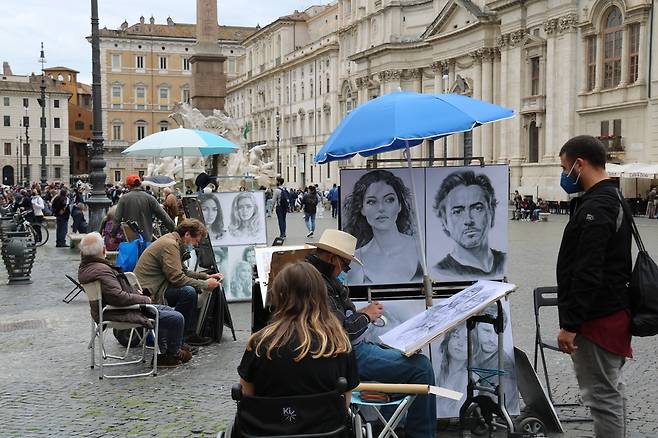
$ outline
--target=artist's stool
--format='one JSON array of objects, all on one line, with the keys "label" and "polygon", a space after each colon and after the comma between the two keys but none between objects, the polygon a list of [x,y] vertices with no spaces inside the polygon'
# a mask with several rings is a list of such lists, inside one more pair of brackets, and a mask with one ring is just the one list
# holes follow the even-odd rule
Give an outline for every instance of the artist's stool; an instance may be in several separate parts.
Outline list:
[{"label": "artist's stool", "polygon": [[[378,402],[374,401],[366,401],[362,399],[360,391],[353,391],[351,402],[354,414],[358,416],[362,408],[366,406],[372,407],[377,416],[378,420],[385,426],[377,438],[387,438],[389,437],[398,438],[398,435],[393,431],[397,426],[404,416],[414,400],[416,396],[415,394],[405,394],[402,398],[395,400]],[[380,411],[381,408],[386,406],[397,406],[391,417],[387,420]]]}]

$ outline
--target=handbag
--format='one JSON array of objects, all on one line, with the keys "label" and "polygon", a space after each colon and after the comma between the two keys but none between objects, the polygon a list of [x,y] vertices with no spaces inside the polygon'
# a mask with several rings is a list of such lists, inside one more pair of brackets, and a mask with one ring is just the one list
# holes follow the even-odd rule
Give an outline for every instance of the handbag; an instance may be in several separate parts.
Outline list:
[{"label": "handbag", "polygon": [[646,250],[629,207],[618,191],[623,211],[631,226],[631,231],[638,249],[638,254],[632,271],[629,289],[631,320],[631,335],[639,337],[653,336],[658,334],[658,267]]},{"label": "handbag", "polygon": [[121,242],[118,247],[118,253],[116,261],[116,265],[125,272],[133,272],[139,258],[144,251],[150,244],[150,242],[146,242],[140,233],[136,239],[129,242]]}]

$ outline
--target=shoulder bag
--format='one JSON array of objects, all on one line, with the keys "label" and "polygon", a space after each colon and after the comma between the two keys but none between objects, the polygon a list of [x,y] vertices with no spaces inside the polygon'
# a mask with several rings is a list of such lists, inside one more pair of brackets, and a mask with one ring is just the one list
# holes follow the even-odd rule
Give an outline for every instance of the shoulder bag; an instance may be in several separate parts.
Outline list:
[{"label": "shoulder bag", "polygon": [[642,240],[630,209],[619,192],[618,193],[624,213],[629,222],[634,239],[638,249],[638,253],[632,273],[629,288],[631,319],[631,335],[641,337],[658,335],[658,267],[647,252]]}]

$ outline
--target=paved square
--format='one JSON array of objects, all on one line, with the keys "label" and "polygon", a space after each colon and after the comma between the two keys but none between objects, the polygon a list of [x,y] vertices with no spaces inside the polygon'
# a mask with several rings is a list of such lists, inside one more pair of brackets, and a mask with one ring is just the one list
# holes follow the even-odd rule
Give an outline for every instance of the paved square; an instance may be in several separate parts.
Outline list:
[{"label": "paved square", "polygon": [[[30,286],[7,286],[5,269],[0,270],[0,437],[45,436],[214,436],[234,414],[234,404],[230,398],[230,387],[237,379],[236,369],[249,334],[251,308],[245,303],[230,304],[239,340],[234,343],[226,333],[222,343],[203,348],[190,363],[177,369],[161,370],[157,377],[122,380],[98,380],[96,371],[89,368],[89,304],[82,293],[70,304],[63,304],[62,299],[71,287],[64,274],[77,276],[78,252],[54,247],[53,241],[39,250]],[[532,355],[535,330],[531,294],[534,287],[555,285],[555,263],[566,216],[552,215],[548,223],[510,222],[509,251],[509,280],[520,287],[512,297],[512,310],[515,344]],[[654,338],[635,338],[633,344],[636,357],[625,366],[627,386],[630,437],[658,437],[658,402],[653,394],[658,388],[655,363],[657,346]],[[566,355],[547,352],[552,383],[556,400],[577,401],[577,392],[570,361]],[[638,225],[651,255],[658,256],[658,222],[640,219]],[[288,216],[288,244],[307,242],[301,213]],[[566,423],[567,436],[580,437],[592,436],[590,423]],[[544,335],[551,337],[557,333],[555,316],[547,312],[543,323]],[[327,217],[318,219],[317,239],[325,228],[337,226]],[[277,234],[275,217],[268,219],[269,241]],[[458,432],[442,431],[439,436],[459,436]],[[586,412],[578,407],[575,414],[582,415]],[[116,344],[111,337],[107,345]]]}]

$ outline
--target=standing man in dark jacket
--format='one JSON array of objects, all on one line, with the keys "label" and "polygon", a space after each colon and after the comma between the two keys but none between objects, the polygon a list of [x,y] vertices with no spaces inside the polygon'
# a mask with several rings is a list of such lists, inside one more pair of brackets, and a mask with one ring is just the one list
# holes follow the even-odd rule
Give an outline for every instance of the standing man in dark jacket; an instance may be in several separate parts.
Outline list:
[{"label": "standing man in dark jacket", "polygon": [[591,409],[596,438],[621,438],[625,436],[625,404],[621,371],[626,357],[632,356],[628,288],[632,270],[630,226],[624,215],[618,190],[605,171],[606,153],[604,145],[596,138],[589,136],[577,136],[566,142],[559,153],[562,169],[561,186],[568,193],[585,192],[565,228],[557,262],[558,303],[560,330],[557,340],[560,350],[571,355],[577,380],[585,403]]},{"label": "standing man in dark jacket", "polygon": [[160,219],[169,232],[174,230],[175,224],[155,198],[141,189],[141,181],[138,175],[131,175],[126,178],[126,183],[130,189],[130,192],[123,195],[119,200],[115,215],[115,219],[111,234],[114,238],[122,222],[131,221],[137,222],[138,226],[142,230],[144,239],[149,242],[153,240],[153,218],[154,216]]},{"label": "standing man in dark jacket", "polygon": [[[363,336],[370,323],[380,318],[383,313],[383,305],[376,301],[357,311],[349,296],[349,291],[340,280],[350,268],[350,263],[361,263],[354,255],[357,239],[350,234],[337,230],[326,230],[315,245],[318,249],[306,259],[319,271],[325,281],[328,291],[330,308],[342,324],[351,342],[356,356],[360,378],[364,381],[376,381],[384,383],[407,383],[436,385],[432,366],[428,358],[422,354],[415,354],[409,357],[405,356],[398,350],[384,347],[364,340]],[[420,438],[434,438],[436,434],[436,401],[434,395],[418,395],[409,409],[406,419],[405,432],[407,437]]]},{"label": "standing man in dark jacket", "polygon": [[53,213],[56,218],[56,247],[67,247],[66,242],[66,237],[68,229],[68,223],[70,215],[68,192],[66,188],[62,188],[57,196],[52,200],[52,209]]}]

